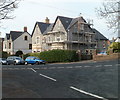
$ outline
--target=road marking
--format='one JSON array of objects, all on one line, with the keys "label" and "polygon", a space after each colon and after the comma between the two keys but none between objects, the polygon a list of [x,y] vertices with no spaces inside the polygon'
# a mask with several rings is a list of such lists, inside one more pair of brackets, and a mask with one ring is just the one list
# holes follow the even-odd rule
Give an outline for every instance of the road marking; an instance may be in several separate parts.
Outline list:
[{"label": "road marking", "polygon": [[70,66],[65,68],[69,68],[69,69],[74,67]]},{"label": "road marking", "polygon": [[92,67],[90,66],[83,66],[86,67]]},{"label": "road marking", "polygon": [[21,68],[21,70],[25,70],[27,68]]},{"label": "road marking", "polygon": [[59,69],[66,68],[64,67],[56,67]]},{"label": "road marking", "polygon": [[53,81],[58,81],[55,79],[42,74],[39,74],[39,75],[44,77]]},{"label": "road marking", "polygon": [[116,64],[116,66],[120,66],[120,64]]},{"label": "road marking", "polygon": [[75,66],[75,68],[81,68],[83,66]]},{"label": "road marking", "polygon": [[96,65],[98,66],[94,66],[97,67],[102,67],[102,65]]},{"label": "road marking", "polygon": [[36,69],[41,69],[39,68],[33,68]]},{"label": "road marking", "polygon": [[104,65],[106,67],[111,66],[113,65]]},{"label": "road marking", "polygon": [[37,72],[32,68],[30,69],[34,72]]},{"label": "road marking", "polygon": [[51,67],[48,69],[55,69],[57,67]]},{"label": "road marking", "polygon": [[72,86],[70,86],[70,88],[77,91],[81,93],[83,93],[87,95],[91,95],[90,96],[98,98],[104,100],[109,100],[105,98],[91,93],[84,91],[80,89],[78,89]]}]

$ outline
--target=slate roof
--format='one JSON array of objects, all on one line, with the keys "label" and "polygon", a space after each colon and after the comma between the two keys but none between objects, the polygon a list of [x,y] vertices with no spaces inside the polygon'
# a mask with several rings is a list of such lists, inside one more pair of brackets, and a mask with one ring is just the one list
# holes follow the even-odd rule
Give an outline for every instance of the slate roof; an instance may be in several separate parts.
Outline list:
[{"label": "slate roof", "polygon": [[55,25],[58,18],[59,18],[65,29],[66,31],[73,18],[66,17],[62,16],[57,16],[56,20],[53,26]]},{"label": "slate roof", "polygon": [[40,28],[42,35],[44,33],[49,26],[50,24],[42,22],[36,22],[36,23],[33,30],[32,35],[33,35],[36,25],[38,24],[39,30]]},{"label": "slate roof", "polygon": [[45,23],[41,22],[37,22],[38,25],[42,33],[44,33],[47,28],[50,24]]},{"label": "slate roof", "polygon": [[44,32],[43,34],[48,34],[46,33],[52,31],[53,26],[54,24],[53,23],[48,26],[50,27],[47,27],[47,28]]},{"label": "slate roof", "polygon": [[10,35],[13,42],[15,40],[20,36],[25,32],[15,31],[10,31]]},{"label": "slate roof", "polygon": [[108,40],[105,36],[95,29],[93,29],[93,33],[95,33],[95,39],[98,40]]},{"label": "slate roof", "polygon": [[72,27],[77,21],[78,23],[78,19],[79,20],[84,23],[86,23],[85,19],[83,17],[79,17],[77,18],[73,18],[68,28]]}]

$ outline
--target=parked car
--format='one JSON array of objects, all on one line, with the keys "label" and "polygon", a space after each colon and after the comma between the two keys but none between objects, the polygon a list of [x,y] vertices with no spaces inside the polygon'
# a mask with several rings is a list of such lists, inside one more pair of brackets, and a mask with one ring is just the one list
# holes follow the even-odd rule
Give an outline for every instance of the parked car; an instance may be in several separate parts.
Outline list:
[{"label": "parked car", "polygon": [[7,64],[7,60],[4,58],[0,58],[0,64],[5,65]]},{"label": "parked car", "polygon": [[25,62],[21,57],[13,56],[9,56],[7,59],[7,63],[8,65],[13,64],[15,65],[20,64],[24,64]]},{"label": "parked car", "polygon": [[30,56],[25,59],[25,63],[26,65],[29,64],[36,64],[37,65],[42,64],[46,64],[46,62],[45,61],[33,56]]},{"label": "parked car", "polygon": [[107,53],[105,52],[101,52],[96,55],[107,55]]}]

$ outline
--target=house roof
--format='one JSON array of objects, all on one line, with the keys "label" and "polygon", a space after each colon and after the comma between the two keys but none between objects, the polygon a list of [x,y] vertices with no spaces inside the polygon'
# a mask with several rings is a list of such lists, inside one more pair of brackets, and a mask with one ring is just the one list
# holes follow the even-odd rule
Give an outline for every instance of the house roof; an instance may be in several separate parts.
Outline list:
[{"label": "house roof", "polygon": [[73,18],[68,28],[72,27],[76,22],[80,21],[82,23],[86,23],[85,19],[83,17],[79,17],[77,18]]},{"label": "house roof", "polygon": [[42,34],[44,33],[49,26],[50,24],[42,22],[36,22],[36,23],[33,30],[32,35],[33,35],[36,25],[38,25],[39,29],[40,29]]},{"label": "house roof", "polygon": [[97,30],[95,29],[93,29],[93,33],[95,33],[95,39],[98,40],[108,40],[106,37]]},{"label": "house roof", "polygon": [[54,24],[53,23],[48,26],[50,27],[47,27],[47,28],[44,32],[43,34],[47,34],[48,32],[52,31],[52,29]]},{"label": "house roof", "polygon": [[42,33],[44,33],[44,32],[50,24],[41,22],[37,22],[38,25]]},{"label": "house roof", "polygon": [[15,40],[20,36],[25,32],[15,31],[10,31],[10,35],[13,42]]},{"label": "house roof", "polygon": [[60,20],[63,25],[66,31],[73,18],[66,17],[62,16],[57,16],[57,17],[53,26],[53,28],[56,23],[57,19],[61,19]]}]

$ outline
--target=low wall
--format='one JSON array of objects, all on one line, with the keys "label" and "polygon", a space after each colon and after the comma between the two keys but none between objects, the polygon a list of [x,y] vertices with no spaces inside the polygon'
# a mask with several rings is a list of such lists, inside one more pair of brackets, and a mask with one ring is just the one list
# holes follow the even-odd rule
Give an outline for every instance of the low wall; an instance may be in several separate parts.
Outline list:
[{"label": "low wall", "polygon": [[109,60],[116,59],[120,59],[120,53],[112,53],[114,54],[106,55],[93,55],[93,60],[96,61]]}]

